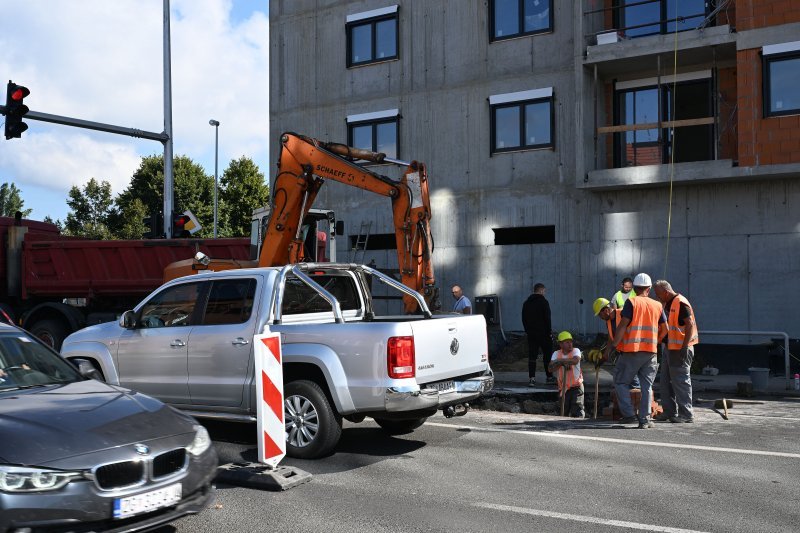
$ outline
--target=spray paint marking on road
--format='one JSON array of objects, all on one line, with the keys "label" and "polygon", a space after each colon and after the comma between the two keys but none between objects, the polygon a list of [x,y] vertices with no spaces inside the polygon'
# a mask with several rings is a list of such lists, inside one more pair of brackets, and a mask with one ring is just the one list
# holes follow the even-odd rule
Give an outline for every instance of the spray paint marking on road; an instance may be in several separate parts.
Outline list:
[{"label": "spray paint marking on road", "polygon": [[800,454],[795,453],[753,450],[696,445],[659,442],[653,442],[615,438],[575,435],[553,432],[532,431],[492,428],[484,428],[461,425],[431,422],[426,422],[425,426],[433,426],[484,432],[490,432],[513,433],[530,436],[541,436],[555,438],[626,444],[669,448],[690,449],[703,451],[733,453],[749,455],[779,457],[800,459]]},{"label": "spray paint marking on road", "polygon": [[506,511],[524,514],[579,522],[632,529],[657,532],[670,533],[704,533],[699,531],[661,526],[650,524],[646,524],[616,520],[611,520],[593,517],[561,513],[505,505],[476,502],[473,506],[502,511]]}]

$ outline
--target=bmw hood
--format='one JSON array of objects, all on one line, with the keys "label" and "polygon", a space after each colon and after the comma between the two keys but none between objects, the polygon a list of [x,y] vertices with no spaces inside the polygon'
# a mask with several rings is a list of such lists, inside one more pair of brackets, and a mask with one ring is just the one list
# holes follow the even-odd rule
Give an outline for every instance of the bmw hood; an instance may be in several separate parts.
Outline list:
[{"label": "bmw hood", "polygon": [[193,433],[194,420],[151,397],[93,380],[88,380],[61,385],[56,385],[0,393],[0,462],[8,464],[39,465],[82,454],[184,433]]}]

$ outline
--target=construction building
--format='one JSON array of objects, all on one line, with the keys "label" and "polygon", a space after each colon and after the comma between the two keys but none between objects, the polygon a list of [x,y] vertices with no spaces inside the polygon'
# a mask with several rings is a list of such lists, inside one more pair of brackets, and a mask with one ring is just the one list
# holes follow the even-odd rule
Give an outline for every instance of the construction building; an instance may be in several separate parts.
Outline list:
[{"label": "construction building", "polygon": [[[287,130],[426,163],[431,182],[436,273],[447,309],[450,285],[458,283],[469,297],[497,294],[505,330],[521,330],[520,310],[535,281],[546,284],[555,328],[592,333],[602,329],[590,306],[596,296],[612,296],[623,277],[646,271],[654,280],[665,278],[694,304],[700,331],[781,331],[800,338],[796,308],[800,297],[800,80],[800,1],[784,0],[270,0],[270,151],[277,155],[279,134]],[[365,261],[374,259],[380,268],[396,267],[388,200],[338,184],[327,184],[316,204],[336,211],[347,224],[348,239],[340,239],[340,257],[347,257],[364,221],[372,221]],[[703,336],[703,342],[763,343],[766,336]],[[372,170],[397,178],[398,170],[378,164]]]}]

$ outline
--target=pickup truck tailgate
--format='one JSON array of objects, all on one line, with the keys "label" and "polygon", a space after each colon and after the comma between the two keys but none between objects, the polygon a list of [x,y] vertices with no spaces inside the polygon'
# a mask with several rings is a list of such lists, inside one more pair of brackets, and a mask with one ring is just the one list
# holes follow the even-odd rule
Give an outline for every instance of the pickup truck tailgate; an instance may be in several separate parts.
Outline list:
[{"label": "pickup truck tailgate", "polygon": [[428,320],[410,322],[414,337],[417,383],[424,384],[485,371],[488,367],[488,347],[485,318],[481,315],[441,315]]}]

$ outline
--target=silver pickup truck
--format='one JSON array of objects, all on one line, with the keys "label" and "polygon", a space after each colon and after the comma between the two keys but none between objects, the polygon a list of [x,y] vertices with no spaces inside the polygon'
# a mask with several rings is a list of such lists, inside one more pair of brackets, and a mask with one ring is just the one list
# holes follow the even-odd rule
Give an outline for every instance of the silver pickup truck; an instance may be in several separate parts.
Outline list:
[{"label": "silver pickup truck", "polygon": [[[62,357],[94,366],[106,381],[146,393],[196,416],[237,421],[255,421],[256,409],[253,339],[255,333],[280,332],[282,340],[287,454],[299,458],[315,458],[331,453],[341,436],[342,418],[358,423],[371,416],[383,429],[392,433],[411,432],[439,409],[447,416],[465,414],[471,401],[492,388],[494,380],[488,361],[486,325],[482,315],[431,314],[421,295],[380,272],[363,265],[320,263],[202,273],[180,278],[163,285],[117,321],[89,327],[70,335],[63,343]],[[377,280],[417,299],[420,315],[380,316],[375,314],[370,287]]]}]

